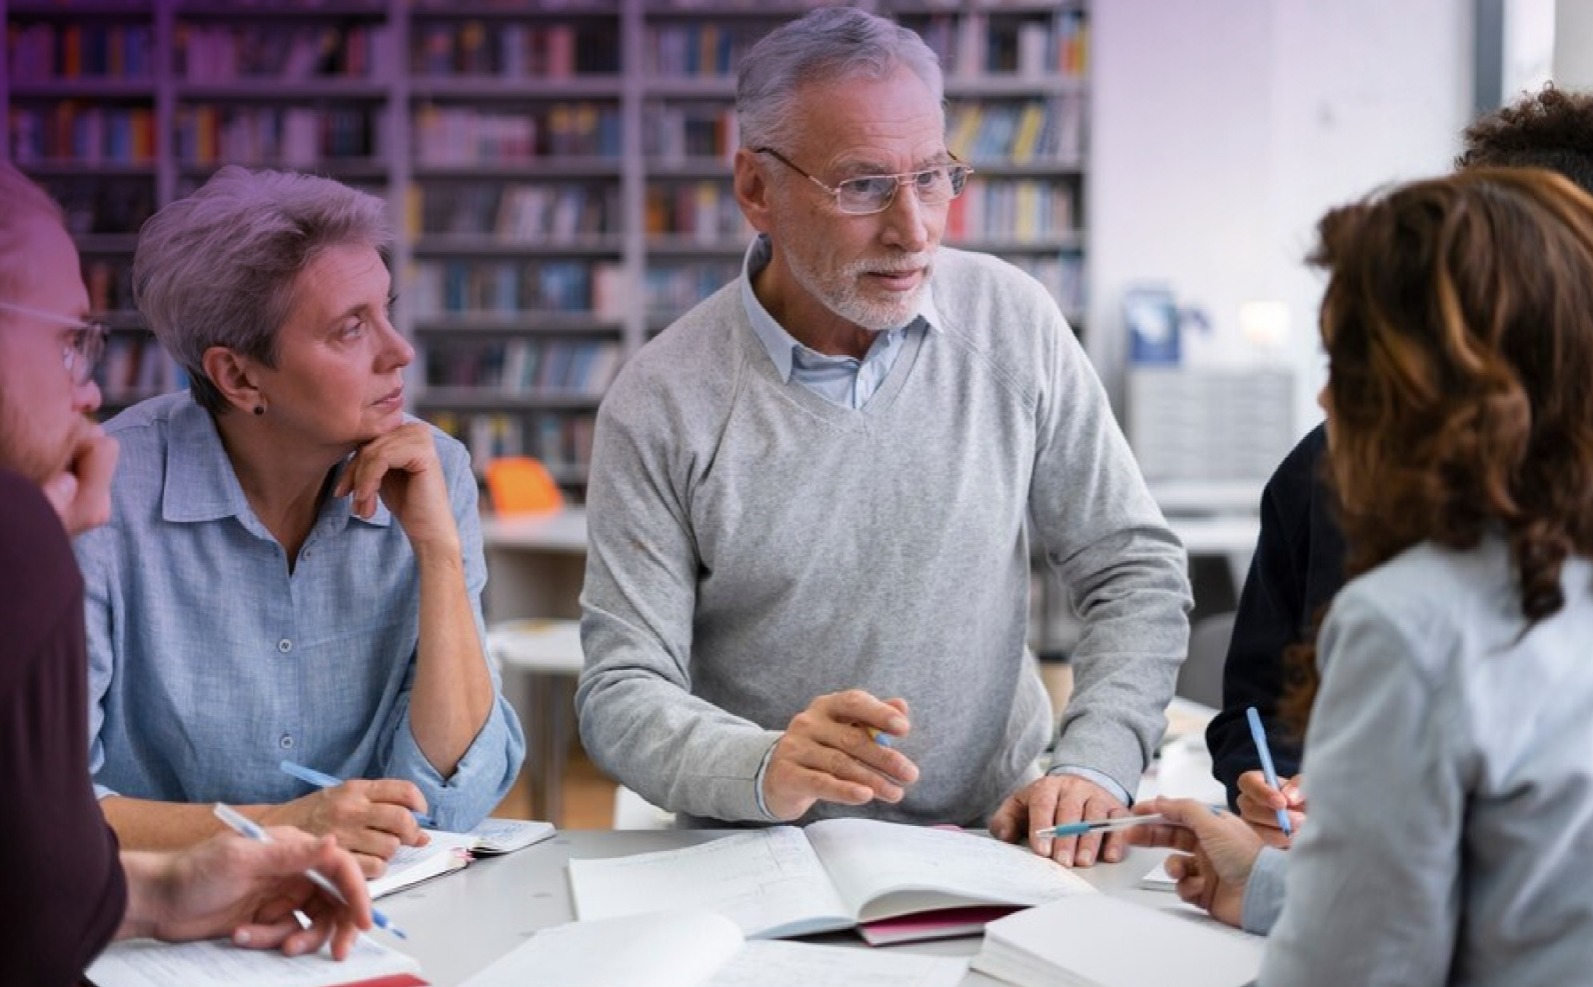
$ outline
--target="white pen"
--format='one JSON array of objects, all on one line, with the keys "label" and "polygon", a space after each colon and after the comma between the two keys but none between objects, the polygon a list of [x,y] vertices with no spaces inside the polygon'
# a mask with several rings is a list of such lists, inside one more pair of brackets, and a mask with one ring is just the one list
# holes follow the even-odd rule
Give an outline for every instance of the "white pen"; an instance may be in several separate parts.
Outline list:
[{"label": "white pen", "polygon": [[[219,802],[214,804],[213,813],[233,830],[244,837],[264,843],[274,842],[264,828],[228,805]],[[347,899],[331,880],[314,868],[309,868],[304,871],[306,878],[339,903],[347,905]],[[400,938],[407,939],[407,935],[388,919],[386,915],[373,906],[372,911],[373,924]]]}]

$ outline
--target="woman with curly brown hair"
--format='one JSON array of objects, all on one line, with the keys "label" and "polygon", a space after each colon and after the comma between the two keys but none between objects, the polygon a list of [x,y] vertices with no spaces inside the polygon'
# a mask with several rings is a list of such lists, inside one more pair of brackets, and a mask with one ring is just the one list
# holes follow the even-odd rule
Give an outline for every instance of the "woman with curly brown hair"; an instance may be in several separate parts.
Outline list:
[{"label": "woman with curly brown hair", "polygon": [[1162,801],[1142,806],[1189,828],[1155,827],[1136,842],[1164,842],[1200,852],[1169,865],[1182,878],[1180,892],[1228,921],[1262,932],[1269,926],[1288,859],[1286,890],[1260,979],[1261,984],[1565,984],[1583,982],[1593,965],[1593,908],[1583,863],[1593,844],[1593,499],[1593,199],[1562,177],[1536,169],[1482,169],[1397,188],[1325,216],[1315,261],[1331,274],[1320,321],[1331,373],[1323,394],[1332,482],[1341,509],[1351,580],[1336,596],[1316,640],[1320,685],[1309,676],[1293,698],[1296,710],[1311,710],[1305,776],[1312,822],[1288,854],[1269,848],[1237,817],[1188,802]]},{"label": "woman with curly brown hair", "polygon": [[[1312,429],[1284,459],[1265,486],[1259,506],[1260,534],[1239,601],[1223,672],[1223,706],[1205,733],[1213,758],[1213,774],[1227,789],[1230,804],[1260,831],[1283,843],[1276,821],[1276,810],[1285,808],[1296,831],[1306,823],[1306,807],[1295,780],[1302,754],[1299,737],[1291,734],[1277,713],[1285,690],[1284,655],[1291,646],[1310,637],[1326,605],[1345,581],[1343,537],[1327,483],[1325,425]],[[1486,167],[1539,167],[1558,172],[1593,194],[1593,90],[1566,90],[1549,84],[1473,121],[1462,134],[1462,151],[1455,161],[1457,171]],[[1247,707],[1256,706],[1266,727],[1283,792],[1276,792],[1266,782],[1245,715]]]}]

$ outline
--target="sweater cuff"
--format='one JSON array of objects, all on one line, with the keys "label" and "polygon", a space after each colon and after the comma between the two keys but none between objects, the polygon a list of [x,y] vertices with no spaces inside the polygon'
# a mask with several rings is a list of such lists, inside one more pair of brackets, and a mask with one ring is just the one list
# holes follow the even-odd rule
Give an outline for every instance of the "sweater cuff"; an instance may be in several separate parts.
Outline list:
[{"label": "sweater cuff", "polygon": [[1114,779],[1099,771],[1087,767],[1074,765],[1055,765],[1046,774],[1053,776],[1066,774],[1081,777],[1096,784],[1118,800],[1126,807],[1132,807],[1133,801],[1129,793]]},{"label": "sweater cuff", "polygon": [[766,751],[759,765],[753,781],[754,791],[757,807],[762,816],[763,821],[770,822],[779,822],[768,809],[764,793],[764,779],[775,748],[779,742],[778,738]]}]

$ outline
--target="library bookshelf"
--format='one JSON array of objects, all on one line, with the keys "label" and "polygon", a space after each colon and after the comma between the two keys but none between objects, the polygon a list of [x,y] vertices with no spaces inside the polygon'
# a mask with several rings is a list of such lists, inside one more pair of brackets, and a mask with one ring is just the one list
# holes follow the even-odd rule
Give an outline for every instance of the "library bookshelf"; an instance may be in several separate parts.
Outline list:
[{"label": "library bookshelf", "polygon": [[[328,175],[386,198],[398,233],[392,259],[401,295],[394,317],[418,348],[409,386],[413,410],[466,441],[476,459],[523,452],[542,459],[573,498],[582,498],[597,403],[623,361],[688,307],[736,276],[750,233],[731,195],[729,159],[738,141],[733,111],[735,67],[746,50],[769,30],[812,5],[777,0],[0,0],[7,31],[0,82],[9,156],[61,200],[82,253],[93,305],[116,329],[102,379],[109,412],[182,383],[131,307],[128,276],[137,229],[154,209],[189,192],[222,164],[288,168]],[[1084,309],[1088,16],[1083,0],[882,0],[876,7],[922,34],[941,57],[947,80],[949,145],[977,174],[948,219],[947,242],[1002,255],[1042,280],[1078,329]]]}]

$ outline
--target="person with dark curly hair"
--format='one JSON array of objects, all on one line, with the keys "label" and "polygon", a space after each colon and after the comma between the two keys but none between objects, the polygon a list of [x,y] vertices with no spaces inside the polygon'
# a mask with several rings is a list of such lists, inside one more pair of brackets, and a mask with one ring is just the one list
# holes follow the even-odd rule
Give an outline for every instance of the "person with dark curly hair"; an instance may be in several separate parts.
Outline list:
[{"label": "person with dark curly hair", "polygon": [[1398,188],[1331,212],[1321,221],[1315,261],[1331,275],[1320,317],[1330,376],[1319,400],[1327,413],[1329,484],[1340,507],[1349,581],[1335,596],[1314,643],[1314,660],[1286,704],[1296,719],[1309,711],[1311,823],[1288,853],[1269,846],[1239,817],[1187,800],[1156,800],[1135,810],[1163,813],[1169,821],[1134,839],[1198,852],[1168,860],[1182,896],[1231,923],[1271,933],[1259,984],[1461,984],[1559,985],[1585,982],[1593,963],[1593,922],[1582,864],[1593,837],[1593,668],[1586,643],[1593,638],[1593,387],[1593,198],[1562,176],[1538,168],[1479,168]]},{"label": "person with dark curly hair", "polygon": [[[1298,737],[1280,724],[1278,702],[1285,687],[1284,656],[1288,648],[1309,637],[1315,622],[1344,581],[1344,545],[1331,496],[1322,479],[1327,432],[1320,425],[1305,436],[1280,465],[1265,487],[1260,506],[1261,532],[1239,603],[1225,667],[1223,708],[1208,727],[1207,742],[1213,756],[1213,774],[1226,787],[1230,804],[1248,821],[1278,843],[1285,839],[1277,828],[1276,809],[1287,809],[1296,832],[1305,820],[1305,801],[1296,778],[1303,751]],[[1558,172],[1593,193],[1593,92],[1568,91],[1550,86],[1475,120],[1463,133],[1464,149],[1456,161],[1457,168],[1534,166]],[[1278,773],[1285,778],[1279,793],[1265,781],[1245,717],[1246,707],[1256,705],[1265,723]]]}]

